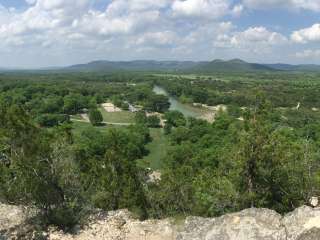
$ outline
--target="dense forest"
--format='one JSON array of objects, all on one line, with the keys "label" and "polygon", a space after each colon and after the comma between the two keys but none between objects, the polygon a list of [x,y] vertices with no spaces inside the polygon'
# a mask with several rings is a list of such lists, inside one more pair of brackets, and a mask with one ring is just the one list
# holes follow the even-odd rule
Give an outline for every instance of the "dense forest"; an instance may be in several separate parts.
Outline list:
[{"label": "dense forest", "polygon": [[[89,213],[95,209],[111,210],[127,208],[142,219],[186,216],[191,215],[210,217],[251,207],[265,207],[284,213],[309,202],[310,197],[320,195],[320,113],[319,108],[320,76],[316,74],[289,73],[229,73],[204,76],[143,73],[37,73],[24,72],[0,74],[0,201],[15,204],[19,204],[38,208],[43,226],[54,225],[69,231],[74,225],[85,222]],[[178,111],[170,110],[169,97],[152,92],[154,85],[162,86],[175,98],[185,104],[201,103],[208,106],[227,105],[226,111],[217,110],[213,123],[199,118],[186,117]],[[134,115],[132,124],[116,127],[102,121],[112,113],[101,113],[101,104],[111,102],[116,106]],[[152,135],[156,128],[166,142],[159,151],[166,153],[157,160],[161,162],[158,169],[151,169],[145,159],[153,153],[149,147],[155,139]],[[76,120],[83,113],[88,113],[91,124]],[[150,174],[153,170],[161,173],[161,178],[150,181]],[[130,105],[140,106],[134,114],[129,112]]]}]

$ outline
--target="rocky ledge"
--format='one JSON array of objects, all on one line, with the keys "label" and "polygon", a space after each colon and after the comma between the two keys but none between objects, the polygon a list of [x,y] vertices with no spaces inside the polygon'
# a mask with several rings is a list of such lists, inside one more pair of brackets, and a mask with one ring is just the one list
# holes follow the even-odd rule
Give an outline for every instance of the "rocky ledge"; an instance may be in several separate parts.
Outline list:
[{"label": "rocky ledge", "polygon": [[[88,224],[74,234],[68,234],[52,229],[42,235],[40,239],[59,240],[320,240],[320,208],[314,208],[303,206],[284,216],[282,216],[272,210],[264,209],[247,209],[237,213],[230,214],[217,218],[210,218],[190,217],[178,223],[170,219],[141,221],[133,218],[129,211],[123,210],[115,211],[106,213],[102,212],[92,217]],[[0,205],[0,240],[15,239],[37,239],[28,235],[24,235],[19,232],[26,219],[26,214],[24,209],[14,206]]]}]

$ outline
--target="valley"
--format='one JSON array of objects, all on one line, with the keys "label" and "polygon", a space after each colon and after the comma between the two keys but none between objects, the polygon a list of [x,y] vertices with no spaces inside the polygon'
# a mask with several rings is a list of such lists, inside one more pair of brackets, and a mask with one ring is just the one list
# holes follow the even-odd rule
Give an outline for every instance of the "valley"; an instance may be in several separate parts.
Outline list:
[{"label": "valley", "polygon": [[[193,215],[205,217],[213,217],[242,210],[253,205],[259,208],[268,208],[284,214],[308,202],[309,195],[317,195],[319,186],[320,106],[320,74],[313,72],[296,73],[275,71],[247,72],[184,73],[134,72],[121,71],[105,73],[101,72],[23,72],[7,72],[0,74],[1,129],[0,136],[1,156],[0,199],[28,205],[32,201],[34,207],[39,208],[42,213],[39,217],[62,229],[67,230],[97,208],[107,211],[127,208],[141,219],[174,217],[178,218]],[[59,198],[61,190],[67,198]],[[21,178],[12,179],[18,173]]]}]

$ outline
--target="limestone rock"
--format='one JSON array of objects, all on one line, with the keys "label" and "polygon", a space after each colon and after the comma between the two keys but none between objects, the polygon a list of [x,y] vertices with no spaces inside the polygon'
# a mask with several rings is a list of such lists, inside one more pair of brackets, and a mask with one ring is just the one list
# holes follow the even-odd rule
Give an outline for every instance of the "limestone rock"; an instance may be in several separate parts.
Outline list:
[{"label": "limestone rock", "polygon": [[[216,218],[189,217],[179,224],[169,219],[157,220],[140,221],[134,218],[129,211],[125,210],[106,212],[101,211],[93,214],[88,223],[72,235],[64,233],[52,228],[43,234],[48,240],[320,240],[320,209],[303,206],[288,214],[283,217],[274,211],[266,209],[247,209],[237,213],[229,214]],[[22,229],[27,229],[29,234],[32,228],[16,227],[21,224],[22,227],[27,217],[23,209],[24,208],[0,204],[0,240],[27,239],[33,239],[29,237],[20,238],[25,233],[17,232]]]},{"label": "limestone rock", "polygon": [[193,239],[202,240],[250,240],[285,240],[285,229],[281,225],[281,215],[271,210],[263,209],[252,209],[254,208],[242,211],[238,213],[230,214],[214,219],[208,219],[204,220],[198,219],[189,220],[187,219],[185,227],[187,229],[187,233],[181,233],[181,239],[189,240]]},{"label": "limestone rock", "polygon": [[6,230],[10,228],[12,228],[23,223],[25,221],[26,217],[26,215],[23,208],[21,207],[10,205],[0,204],[0,231]]},{"label": "limestone rock", "polygon": [[[311,236],[317,234],[317,238],[313,238],[316,240],[320,239],[320,232],[315,230],[320,228],[320,208],[313,208],[305,206],[303,206],[288,214],[283,218],[282,223],[286,228],[287,232],[287,240],[299,240],[310,239],[306,236],[310,235]],[[312,233],[310,232],[312,229]]]}]

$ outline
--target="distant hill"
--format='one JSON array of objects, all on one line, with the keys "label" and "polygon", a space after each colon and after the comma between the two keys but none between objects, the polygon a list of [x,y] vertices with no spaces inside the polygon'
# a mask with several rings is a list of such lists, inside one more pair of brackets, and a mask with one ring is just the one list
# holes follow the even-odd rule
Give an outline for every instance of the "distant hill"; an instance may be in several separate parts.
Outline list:
[{"label": "distant hill", "polygon": [[117,71],[121,70],[128,71],[172,71],[179,70],[179,71],[187,69],[194,67],[198,64],[197,62],[187,61],[156,61],[140,60],[135,61],[120,61],[116,62],[108,61],[96,61],[85,64],[74,65],[69,67],[65,68],[65,70],[78,71]]},{"label": "distant hill", "polygon": [[228,61],[220,60],[213,60],[215,61],[199,64],[195,67],[189,70],[193,71],[206,73],[217,72],[242,72],[263,71],[273,71],[277,70],[265,65],[254,63],[249,63],[244,61],[240,59],[233,59]]},{"label": "distant hill", "polygon": [[293,65],[289,64],[284,64],[279,63],[275,64],[264,64],[264,66],[270,67],[277,70],[287,71],[291,71],[308,72],[320,72],[320,65],[310,64]]},{"label": "distant hill", "polygon": [[74,65],[69,67],[65,68],[65,70],[70,71],[107,71],[105,72],[114,71],[118,71],[122,70],[127,71],[168,71],[191,72],[201,72],[205,73],[218,72],[239,72],[262,71],[276,71],[271,67],[260,64],[246,62],[240,59],[234,59],[227,61],[219,60],[215,60],[211,62],[204,62],[182,61],[152,61],[144,60],[111,62],[113,61],[96,61],[85,64]]},{"label": "distant hill", "polygon": [[203,62],[187,61],[164,61],[146,60],[124,61],[95,61],[84,64],[73,65],[68,67],[50,69],[54,71],[73,72],[102,72],[125,71],[142,71],[165,72],[203,73],[228,72],[256,72],[279,71],[302,72],[320,72],[320,65],[294,65],[278,63],[276,64],[265,64],[251,63],[238,59],[226,60],[216,60]]}]

